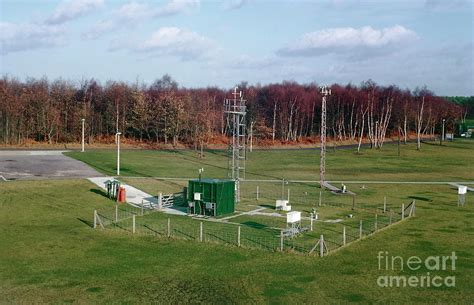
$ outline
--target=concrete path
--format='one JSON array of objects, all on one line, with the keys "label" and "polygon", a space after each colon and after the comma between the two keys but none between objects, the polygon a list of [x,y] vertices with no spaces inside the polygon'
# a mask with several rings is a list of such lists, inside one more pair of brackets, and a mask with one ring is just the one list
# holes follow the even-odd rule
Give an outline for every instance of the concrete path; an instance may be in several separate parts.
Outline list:
[{"label": "concrete path", "polygon": [[14,150],[0,150],[0,180],[27,180],[50,179],[75,178],[97,177],[103,175],[82,162],[63,155],[64,151],[36,151]]},{"label": "concrete path", "polygon": [[356,194],[348,190],[346,190],[343,194],[342,190],[330,184],[329,182],[325,181],[324,183],[323,181],[323,186],[327,189],[333,192],[334,193],[340,194],[344,195],[345,194],[350,195],[354,195]]},{"label": "concrete path", "polygon": [[[134,187],[123,183],[122,182],[121,186],[125,187],[126,193],[126,199],[127,203],[135,207],[139,208],[143,207],[147,209],[153,209],[157,208],[157,198]],[[92,178],[88,178],[89,181],[98,186],[105,191],[106,189],[105,181],[115,179],[112,177],[94,177]],[[181,215],[188,215],[184,212],[173,208],[162,207],[160,211],[168,214]]]}]

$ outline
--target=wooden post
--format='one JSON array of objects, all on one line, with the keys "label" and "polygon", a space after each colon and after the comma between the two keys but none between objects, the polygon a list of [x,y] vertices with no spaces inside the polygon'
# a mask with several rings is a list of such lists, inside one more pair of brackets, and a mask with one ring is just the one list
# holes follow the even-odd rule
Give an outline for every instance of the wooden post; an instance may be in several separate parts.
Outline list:
[{"label": "wooden post", "polygon": [[383,213],[386,213],[386,196],[384,196],[384,202]]},{"label": "wooden post", "polygon": [[238,226],[237,239],[238,247],[242,246],[241,245],[241,226]]},{"label": "wooden post", "polygon": [[311,214],[310,219],[310,231],[313,231],[313,217]]},{"label": "wooden post", "polygon": [[200,242],[204,241],[203,240],[203,223],[201,220],[200,225]]},{"label": "wooden post", "polygon": [[363,222],[364,221],[360,220],[359,233],[359,238],[362,238],[363,232]]},{"label": "wooden post", "polygon": [[136,216],[134,213],[132,216],[132,233],[134,234],[136,231]]},{"label": "wooden post", "polygon": [[93,228],[96,229],[97,225],[97,210],[94,210],[94,217],[93,224]]},{"label": "wooden post", "polygon": [[378,216],[379,215],[375,214],[375,219],[374,228],[376,232],[378,228]]},{"label": "wooden post", "polygon": [[324,255],[324,237],[322,234],[320,237],[320,257],[323,257]]},{"label": "wooden post", "polygon": [[390,208],[389,222],[389,225],[393,224],[392,223],[392,218],[393,212]]},{"label": "wooden post", "polygon": [[283,231],[281,231],[280,238],[280,251],[283,252],[284,248],[284,240]]},{"label": "wooden post", "polygon": [[167,236],[168,238],[171,237],[171,231],[170,222],[170,218],[168,218],[167,223]]},{"label": "wooden post", "polygon": [[322,202],[322,193],[320,190],[319,195],[319,202],[318,206],[321,206]]},{"label": "wooden post", "polygon": [[256,199],[258,202],[259,198],[259,187],[257,184],[256,195]]},{"label": "wooden post", "polygon": [[346,228],[347,227],[343,226],[343,245],[346,245]]},{"label": "wooden post", "polygon": [[401,211],[402,221],[405,217],[405,213],[404,204],[403,203],[401,207]]},{"label": "wooden post", "polygon": [[115,207],[115,221],[117,224],[118,220],[118,204],[116,204]]}]

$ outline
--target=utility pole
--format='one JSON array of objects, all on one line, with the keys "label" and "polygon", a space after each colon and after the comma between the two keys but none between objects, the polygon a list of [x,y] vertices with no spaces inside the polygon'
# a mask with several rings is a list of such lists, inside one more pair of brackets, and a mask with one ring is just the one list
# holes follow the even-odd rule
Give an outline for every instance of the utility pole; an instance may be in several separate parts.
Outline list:
[{"label": "utility pole", "polygon": [[322,86],[320,89],[320,93],[322,94],[322,102],[321,121],[321,125],[320,136],[321,140],[320,155],[320,185],[322,190],[325,180],[325,173],[326,139],[326,110],[327,96],[331,94],[331,89],[326,86]]},{"label": "utility pole", "polygon": [[82,125],[82,147],[81,152],[84,152],[84,141],[85,125],[85,119],[83,119],[85,118],[81,119]]},{"label": "utility pole", "polygon": [[121,132],[117,132],[116,134],[117,144],[117,176],[121,175],[120,174],[120,138]]}]

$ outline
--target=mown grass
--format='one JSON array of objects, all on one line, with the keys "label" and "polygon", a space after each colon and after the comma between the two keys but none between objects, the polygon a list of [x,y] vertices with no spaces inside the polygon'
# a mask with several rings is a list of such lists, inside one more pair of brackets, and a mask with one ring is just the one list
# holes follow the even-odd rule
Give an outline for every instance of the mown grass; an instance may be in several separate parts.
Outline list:
[{"label": "mown grass", "polygon": [[[348,185],[357,195],[357,202],[364,206],[360,213],[372,214],[381,207],[386,195],[389,207],[397,208],[406,201],[417,200],[417,216],[358,241],[323,258],[305,255],[238,248],[233,246],[176,239],[169,240],[163,236],[135,236],[118,231],[94,231],[91,227],[93,209],[112,209],[114,203],[104,197],[94,185],[84,180],[65,180],[61,181],[21,181],[0,183],[0,303],[147,303],[151,302],[180,304],[187,303],[229,304],[268,303],[276,304],[319,303],[404,304],[427,303],[471,304],[474,300],[474,228],[474,196],[468,193],[465,207],[458,207],[456,190],[447,185],[423,185],[365,184]],[[389,180],[406,181],[473,180],[472,141],[459,141],[442,146],[424,145],[420,153],[411,145],[402,147],[401,158],[397,157],[396,146],[387,146],[380,150],[365,150],[360,156],[349,150],[337,150],[328,157],[328,175],[335,180]],[[222,152],[208,152],[202,161],[192,152],[126,151],[122,157],[122,174],[145,176],[194,176],[203,164],[208,177],[226,177],[226,159]],[[425,275],[429,270],[425,267],[415,271],[405,269],[392,271],[379,270],[377,255],[381,250],[406,259],[413,255],[423,258],[435,255],[450,255],[453,250],[458,257],[455,270],[429,272],[443,276],[456,276],[456,287],[417,287],[385,288],[377,286],[377,277],[385,275]],[[256,177],[317,180],[318,153],[309,151],[258,151],[250,155],[248,170]],[[295,209],[309,211],[319,196],[319,190],[313,185],[290,185]],[[70,154],[95,166],[105,173],[113,175],[115,156],[112,150]],[[253,192],[255,185],[249,184],[243,206],[266,204],[273,205],[275,198],[281,196],[280,185],[262,186],[262,199],[256,202]],[[347,210],[329,205],[351,197],[323,194],[326,205],[320,208],[321,215],[329,219],[343,217]],[[156,185],[153,179],[142,180],[152,190],[180,188],[180,184]],[[268,227],[274,226],[273,220],[260,217],[249,219],[243,217],[235,221],[242,223],[253,221]],[[341,224],[319,224],[324,229],[340,237]],[[162,213],[142,217],[140,221],[156,217],[163,221]],[[313,238],[317,238],[319,230],[315,230]]]},{"label": "mown grass", "polygon": [[[322,259],[318,257],[247,249],[208,243],[172,240],[162,237],[139,237],[112,231],[95,231],[90,227],[93,209],[109,208],[114,204],[96,192],[93,185],[83,180],[62,181],[41,181],[2,183],[0,190],[0,294],[2,303],[18,302],[27,303],[119,302],[124,303],[158,302],[167,303],[282,303],[395,303],[399,304],[432,303],[464,304],[473,302],[474,262],[473,197],[470,193],[466,207],[456,207],[456,194],[447,187],[421,186],[410,195],[426,197],[427,201],[419,201],[416,217],[370,236]],[[378,269],[377,251],[384,251],[407,258],[413,254],[425,258],[431,255],[450,255],[454,250],[459,258],[454,271],[441,271],[440,276],[456,275],[456,288],[382,288],[377,286],[377,277],[388,273]],[[417,271],[395,271],[388,274],[425,274],[428,270],[423,268]]]},{"label": "mown grass", "polygon": [[[412,143],[401,146],[399,157],[396,144],[387,144],[381,149],[374,149],[362,148],[360,155],[354,149],[329,149],[327,155],[327,180],[351,181],[349,180],[401,181],[474,181],[474,163],[472,157],[474,142],[470,140],[457,140],[453,142],[445,142],[441,147],[436,143],[424,143],[420,151],[416,150],[416,145]],[[196,152],[188,150],[164,151],[140,150],[128,150],[121,153],[121,176],[156,177],[197,177],[198,168],[204,168],[204,176],[216,178],[227,178],[227,151],[206,151],[204,159],[200,159]],[[246,163],[246,179],[268,179],[319,180],[319,151],[311,150],[257,150],[248,154],[248,159]],[[93,166],[101,172],[108,175],[116,175],[116,153],[113,149],[83,152],[70,152],[66,154]]]}]

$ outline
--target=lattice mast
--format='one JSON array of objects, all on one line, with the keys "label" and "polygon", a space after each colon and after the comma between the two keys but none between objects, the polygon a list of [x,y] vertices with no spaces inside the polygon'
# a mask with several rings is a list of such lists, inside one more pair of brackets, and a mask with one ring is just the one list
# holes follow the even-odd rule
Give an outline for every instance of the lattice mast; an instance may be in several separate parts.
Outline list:
[{"label": "lattice mast", "polygon": [[232,94],[233,98],[224,100],[224,112],[227,118],[227,125],[231,138],[229,142],[228,165],[228,177],[235,181],[236,189],[235,195],[236,202],[240,202],[240,179],[245,179],[246,142],[246,105],[242,95],[242,91],[238,91],[238,87],[235,87]]},{"label": "lattice mast", "polygon": [[331,89],[326,86],[320,87],[320,92],[322,96],[321,124],[320,137],[321,138],[320,157],[320,185],[322,190],[325,180],[325,171],[326,149],[326,132],[327,128],[326,123],[326,112],[327,96],[331,95]]}]

